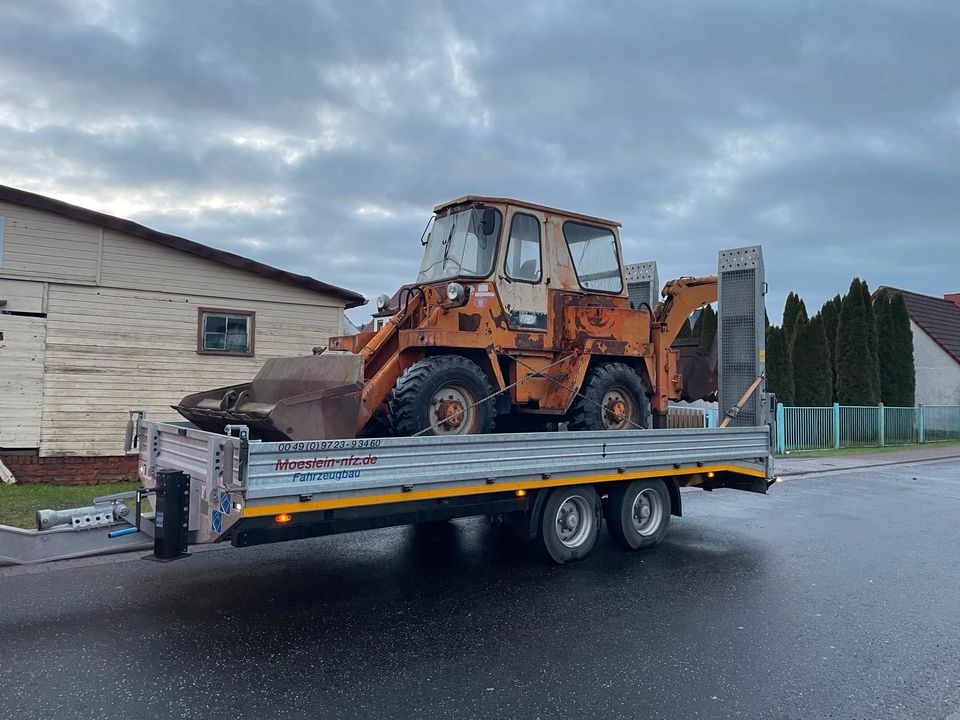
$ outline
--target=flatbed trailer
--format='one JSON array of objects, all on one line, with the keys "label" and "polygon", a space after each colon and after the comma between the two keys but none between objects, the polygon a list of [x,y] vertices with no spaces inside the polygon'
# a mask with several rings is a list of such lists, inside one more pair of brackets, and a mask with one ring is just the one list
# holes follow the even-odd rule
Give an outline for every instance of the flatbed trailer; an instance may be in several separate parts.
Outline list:
[{"label": "flatbed trailer", "polygon": [[[652,546],[664,538],[671,516],[682,515],[681,487],[732,488],[763,493],[773,481],[770,426],[593,432],[566,432],[285,442],[251,441],[245,426],[232,426],[229,435],[201,431],[185,423],[152,421],[140,415],[134,419],[141,483],[136,511],[123,516],[115,510],[119,499],[112,495],[95,521],[86,507],[70,531],[19,531],[21,545],[29,534],[46,542],[33,544],[29,555],[14,556],[0,534],[0,560],[32,562],[152,545],[156,559],[185,558],[190,545],[228,542],[241,547],[391,526],[485,515],[508,525],[520,536],[537,541],[551,560],[562,563],[581,558],[592,549],[603,521],[623,548],[633,550]],[[142,501],[149,498],[154,511]]]},{"label": "flatbed trailer", "polygon": [[[251,442],[245,427],[233,427],[231,436],[204,432],[182,423],[139,421],[140,474],[145,487],[154,488],[159,471],[178,472],[190,477],[189,541],[193,543],[228,542],[239,547],[402,524],[486,515],[505,521],[526,537],[540,539],[553,559],[561,563],[589,552],[604,515],[612,528],[619,524],[613,499],[631,486],[664,491],[639,499],[638,514],[635,543],[647,546],[661,539],[671,515],[682,514],[680,487],[695,486],[709,490],[725,486],[764,493],[773,478],[769,427],[506,434],[467,436],[280,442]],[[544,520],[545,506],[553,499],[558,509]],[[563,526],[555,538],[549,537],[550,522]]]}]

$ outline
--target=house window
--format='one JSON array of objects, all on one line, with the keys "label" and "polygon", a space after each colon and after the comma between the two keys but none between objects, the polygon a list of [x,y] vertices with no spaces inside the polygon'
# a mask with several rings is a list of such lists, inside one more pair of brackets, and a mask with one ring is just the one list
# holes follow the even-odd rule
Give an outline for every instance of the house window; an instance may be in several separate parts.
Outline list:
[{"label": "house window", "polygon": [[201,353],[224,354],[248,356],[254,356],[255,312],[200,308],[198,326],[198,342],[197,351]]}]

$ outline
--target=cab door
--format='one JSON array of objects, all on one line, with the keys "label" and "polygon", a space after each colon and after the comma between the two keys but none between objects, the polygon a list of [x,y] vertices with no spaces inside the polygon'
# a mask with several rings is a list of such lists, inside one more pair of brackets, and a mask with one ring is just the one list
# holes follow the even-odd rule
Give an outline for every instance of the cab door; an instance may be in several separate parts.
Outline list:
[{"label": "cab door", "polygon": [[[546,219],[543,213],[527,209],[513,209],[507,221],[503,257],[497,270],[497,289],[511,330],[546,334],[548,330],[547,275],[545,268],[549,267],[548,252],[544,238]],[[542,348],[548,343],[540,342]]]}]

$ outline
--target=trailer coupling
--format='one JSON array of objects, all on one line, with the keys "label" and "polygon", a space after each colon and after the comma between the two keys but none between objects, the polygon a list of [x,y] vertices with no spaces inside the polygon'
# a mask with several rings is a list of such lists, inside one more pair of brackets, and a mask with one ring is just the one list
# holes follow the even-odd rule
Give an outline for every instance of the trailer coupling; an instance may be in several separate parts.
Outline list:
[{"label": "trailer coupling", "polygon": [[[65,510],[41,510],[37,512],[37,529],[32,530],[0,525],[0,563],[29,564],[153,548],[153,553],[146,558],[164,562],[187,556],[190,485],[190,475],[174,470],[159,470],[156,477],[156,488],[147,488],[96,498],[93,505]],[[141,512],[143,500],[150,494],[156,494],[156,512],[152,515]],[[123,500],[136,500],[133,514]]]},{"label": "trailer coupling", "polygon": [[135,525],[130,510],[123,501],[136,497],[136,492],[132,491],[98,498],[89,506],[64,510],[41,510],[37,512],[37,528],[33,530],[0,525],[0,563],[31,564],[149,548],[152,542],[152,520],[141,521],[138,517]]}]

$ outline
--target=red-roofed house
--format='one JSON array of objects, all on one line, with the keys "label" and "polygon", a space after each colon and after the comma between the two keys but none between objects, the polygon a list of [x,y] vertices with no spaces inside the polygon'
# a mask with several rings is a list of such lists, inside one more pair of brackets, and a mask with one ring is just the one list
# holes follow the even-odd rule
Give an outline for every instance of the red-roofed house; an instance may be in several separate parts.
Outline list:
[{"label": "red-roofed house", "polygon": [[910,318],[913,335],[916,378],[916,403],[925,405],[960,404],[960,293],[947,294],[942,298],[924,295],[882,285],[877,291],[892,294],[902,294]]}]

